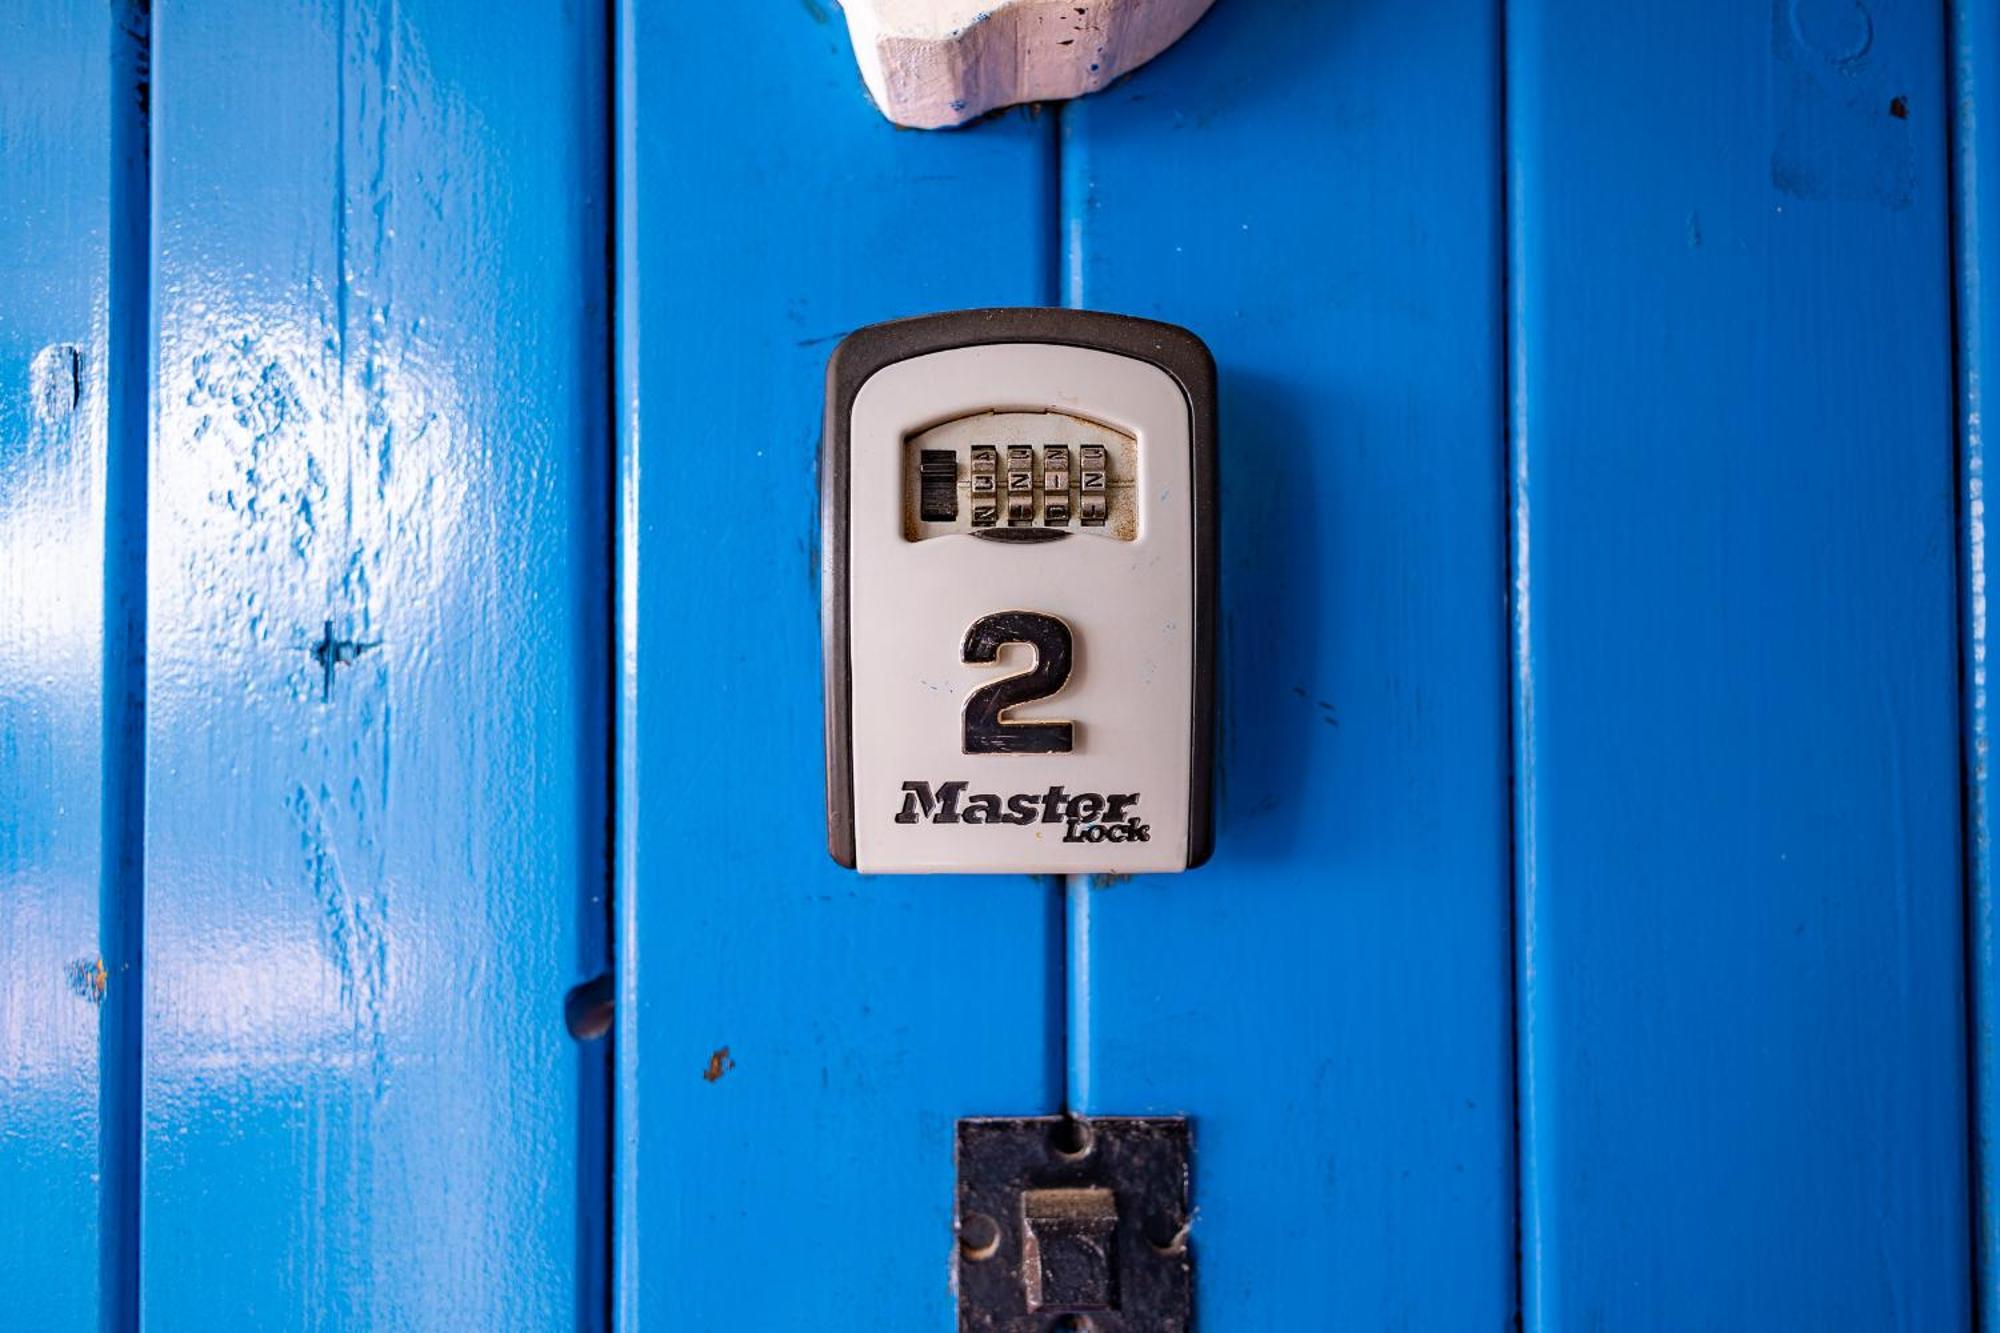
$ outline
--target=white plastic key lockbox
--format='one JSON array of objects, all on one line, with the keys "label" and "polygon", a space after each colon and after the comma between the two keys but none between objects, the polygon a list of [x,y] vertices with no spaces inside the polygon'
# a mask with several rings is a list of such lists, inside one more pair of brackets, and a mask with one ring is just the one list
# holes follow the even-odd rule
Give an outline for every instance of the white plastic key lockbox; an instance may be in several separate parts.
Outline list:
[{"label": "white plastic key lockbox", "polygon": [[1174,326],[1091,311],[1015,309],[954,312],[870,326],[845,338],[830,360],[821,474],[829,847],[841,864],[873,872],[1163,872],[1198,866],[1210,849],[1216,534],[1214,363],[1195,335]]}]

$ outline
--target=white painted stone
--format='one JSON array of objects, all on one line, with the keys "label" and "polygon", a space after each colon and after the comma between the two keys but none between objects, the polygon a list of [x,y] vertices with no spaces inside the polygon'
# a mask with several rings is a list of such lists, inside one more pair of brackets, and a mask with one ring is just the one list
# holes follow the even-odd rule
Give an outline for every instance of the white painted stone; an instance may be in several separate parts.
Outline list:
[{"label": "white painted stone", "polygon": [[1092,92],[1153,58],[1180,37],[1200,18],[1214,0],[841,0],[863,78],[878,107],[892,122],[917,129],[958,125],[995,108],[1025,102],[1068,98]]}]

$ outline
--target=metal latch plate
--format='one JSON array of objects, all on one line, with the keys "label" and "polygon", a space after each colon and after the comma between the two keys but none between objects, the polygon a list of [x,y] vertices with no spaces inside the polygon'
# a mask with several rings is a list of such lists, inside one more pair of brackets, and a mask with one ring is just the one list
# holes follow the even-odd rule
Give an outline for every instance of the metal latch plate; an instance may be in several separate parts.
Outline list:
[{"label": "metal latch plate", "polygon": [[1059,1117],[961,1119],[957,1128],[956,1282],[961,1333],[1182,1333],[1191,1326],[1192,1258],[1189,1245],[1189,1126],[1184,1118]]}]

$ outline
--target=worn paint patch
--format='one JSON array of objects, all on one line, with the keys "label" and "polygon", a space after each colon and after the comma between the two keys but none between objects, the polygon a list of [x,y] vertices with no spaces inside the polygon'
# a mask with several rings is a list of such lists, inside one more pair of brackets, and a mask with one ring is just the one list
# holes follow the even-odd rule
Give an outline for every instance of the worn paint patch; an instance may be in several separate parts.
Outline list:
[{"label": "worn paint patch", "polygon": [[37,417],[44,425],[54,425],[67,419],[81,403],[83,350],[74,343],[58,343],[42,348],[30,363],[31,396]]},{"label": "worn paint patch", "polygon": [[[381,889],[380,850],[369,831],[369,809],[364,784],[357,780],[348,783],[344,799],[326,782],[310,789],[305,782],[295,783],[283,804],[295,823],[300,861],[300,877],[316,905],[323,955],[337,976],[341,1006],[358,1021],[377,1071],[385,1070],[388,1055],[385,1011],[389,974],[390,931],[387,922],[387,904]],[[351,875],[346,864],[351,857],[362,862],[362,874]]]},{"label": "worn paint patch", "polygon": [[[203,478],[219,535],[226,532],[228,561],[257,562],[283,550],[300,562],[310,562],[320,544],[322,523],[334,491],[303,389],[312,380],[287,364],[287,355],[251,331],[217,339],[189,358],[185,374],[188,387],[176,420],[184,424],[189,458],[199,458],[210,471]],[[253,588],[241,592],[242,626],[254,641],[262,641],[270,631],[268,618]]]},{"label": "worn paint patch", "polygon": [[103,961],[99,956],[74,960],[65,968],[66,980],[73,993],[93,1004],[102,1003],[108,988],[108,972]]},{"label": "worn paint patch", "polygon": [[1918,177],[1906,99],[1888,80],[1887,60],[1877,46],[1867,8],[1850,0],[1776,0],[1773,11],[1772,121],[1777,130],[1770,163],[1772,186],[1793,198],[1817,201],[1867,201],[1898,209],[1910,206]]}]

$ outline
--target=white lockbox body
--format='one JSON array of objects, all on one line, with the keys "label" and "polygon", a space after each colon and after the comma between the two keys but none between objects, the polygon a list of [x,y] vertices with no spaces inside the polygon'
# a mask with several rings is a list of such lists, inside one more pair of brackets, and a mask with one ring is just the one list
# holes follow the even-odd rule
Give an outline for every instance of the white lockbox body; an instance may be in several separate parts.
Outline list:
[{"label": "white lockbox body", "polygon": [[1210,845],[1215,576],[1214,373],[1206,348],[1185,329],[1117,316],[1064,310],[965,311],[873,326],[845,339],[831,361],[822,471],[829,845],[841,863],[874,872],[1162,872],[1200,864]]}]

